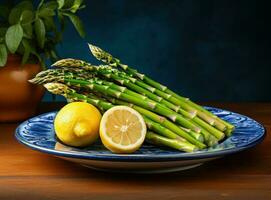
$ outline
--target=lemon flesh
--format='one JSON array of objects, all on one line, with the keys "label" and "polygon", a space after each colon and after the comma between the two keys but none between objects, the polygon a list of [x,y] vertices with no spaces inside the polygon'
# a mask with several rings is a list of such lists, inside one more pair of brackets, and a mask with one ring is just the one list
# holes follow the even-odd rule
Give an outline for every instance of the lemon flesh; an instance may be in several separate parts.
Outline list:
[{"label": "lemon flesh", "polygon": [[56,134],[60,141],[64,142],[63,143],[71,146],[80,147],[86,146],[92,144],[99,136],[99,126],[101,118],[101,115],[98,109],[92,105],[84,102],[72,102],[63,107],[57,114],[54,121],[54,126]]},{"label": "lemon flesh", "polygon": [[146,133],[146,126],[144,120],[140,114],[132,108],[125,106],[115,106],[104,113],[101,121],[100,128],[100,137],[105,147],[111,151],[115,153],[131,153],[135,151],[140,148],[140,147],[144,141]]}]

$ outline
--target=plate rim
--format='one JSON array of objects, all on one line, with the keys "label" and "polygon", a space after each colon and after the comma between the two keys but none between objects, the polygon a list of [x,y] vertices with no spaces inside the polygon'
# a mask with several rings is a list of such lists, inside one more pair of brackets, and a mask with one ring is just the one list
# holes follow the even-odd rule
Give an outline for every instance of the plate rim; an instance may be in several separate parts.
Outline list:
[{"label": "plate rim", "polygon": [[44,113],[33,117],[28,119],[23,122],[16,128],[15,133],[15,137],[18,142],[34,150],[37,150],[44,153],[60,157],[66,157],[76,159],[83,159],[101,161],[129,162],[160,162],[175,161],[190,160],[211,158],[216,157],[220,157],[228,155],[246,150],[251,148],[262,142],[266,136],[266,128],[262,124],[255,120],[245,115],[223,109],[207,106],[203,106],[206,108],[210,108],[225,111],[247,117],[247,118],[251,119],[263,128],[263,135],[261,136],[253,142],[245,146],[240,147],[236,147],[232,149],[225,149],[220,151],[214,152],[195,152],[170,155],[164,155],[132,154],[102,154],[98,155],[96,154],[69,152],[61,151],[53,149],[50,149],[29,143],[20,136],[19,131],[29,120],[51,114],[58,112],[54,111]]}]

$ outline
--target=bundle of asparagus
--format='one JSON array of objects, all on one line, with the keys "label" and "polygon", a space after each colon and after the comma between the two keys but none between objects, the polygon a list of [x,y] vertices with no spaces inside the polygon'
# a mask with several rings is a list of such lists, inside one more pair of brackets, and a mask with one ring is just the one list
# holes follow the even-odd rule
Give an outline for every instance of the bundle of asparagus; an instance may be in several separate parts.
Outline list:
[{"label": "bundle of asparagus", "polygon": [[124,105],[132,107],[142,115],[147,125],[148,129],[146,137],[146,141],[153,144],[166,146],[183,151],[189,152],[215,145],[226,136],[230,136],[234,128],[234,126],[216,116],[199,105],[186,98],[181,96],[145,75],[138,72],[134,69],[124,64],[118,59],[113,57],[112,55],[93,45],[89,45],[92,54],[99,60],[105,63],[106,65],[95,66],[82,60],[70,59],[66,59],[60,60],[53,64],[55,68],[40,72],[34,79],[30,80],[31,83],[39,84],[43,84],[48,91],[54,94],[62,95],[69,101],[84,101],[93,104],[103,112],[116,105]]}]

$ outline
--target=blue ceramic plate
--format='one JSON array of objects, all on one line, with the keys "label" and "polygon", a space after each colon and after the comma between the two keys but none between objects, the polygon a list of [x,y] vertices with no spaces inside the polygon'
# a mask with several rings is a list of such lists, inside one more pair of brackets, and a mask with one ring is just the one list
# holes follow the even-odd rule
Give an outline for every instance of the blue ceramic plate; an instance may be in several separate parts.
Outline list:
[{"label": "blue ceramic plate", "polygon": [[122,155],[118,154],[114,154],[104,148],[100,142],[87,148],[75,148],[60,144],[55,136],[53,125],[53,122],[56,112],[52,112],[40,115],[30,119],[24,122],[17,128],[15,136],[19,142],[35,150],[41,151],[58,157],[78,163],[88,167],[101,170],[140,173],[158,173],[175,171],[187,169],[198,166],[207,161],[211,160],[230,154],[235,153],[250,148],[254,146],[263,140],[265,134],[265,130],[263,126],[254,120],[246,116],[216,108],[205,107],[210,111],[221,118],[233,124],[236,128],[232,136],[221,143],[211,148],[191,153],[186,153],[166,148],[159,148],[151,145],[145,144],[139,150],[132,154]]}]

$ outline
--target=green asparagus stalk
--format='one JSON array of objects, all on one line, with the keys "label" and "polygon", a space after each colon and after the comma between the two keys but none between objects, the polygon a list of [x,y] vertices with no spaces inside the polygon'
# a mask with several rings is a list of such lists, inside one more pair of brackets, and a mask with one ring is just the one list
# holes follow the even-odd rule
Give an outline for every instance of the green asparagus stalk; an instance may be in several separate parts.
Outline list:
[{"label": "green asparagus stalk", "polygon": [[[196,146],[188,142],[180,137],[179,136],[160,125],[151,121],[151,120],[146,117],[144,117],[144,121],[146,118],[149,125],[149,129],[152,129],[152,127],[155,127],[154,130],[158,131],[167,137],[163,137],[151,132],[146,133],[148,134],[151,133],[151,137],[156,139],[159,144],[183,151],[190,152],[197,150]],[[50,92],[54,94],[62,95],[68,99],[72,100],[73,101],[83,101],[88,102],[98,107],[103,110],[111,109],[114,105],[108,102],[102,101],[97,98],[93,95],[92,94],[92,98],[88,98],[87,96],[80,94],[76,93],[76,91],[71,89],[67,86],[63,84],[57,83],[48,83],[44,85],[46,89]],[[168,137],[172,139],[165,138]]]},{"label": "green asparagus stalk", "polygon": [[[202,142],[205,141],[208,146],[212,146],[218,143],[218,139],[214,137],[214,136],[210,134],[206,131],[202,131],[203,138],[199,133],[194,132],[189,129],[187,129],[180,127],[183,130],[187,132],[193,136],[195,138]],[[116,99],[106,97],[108,98],[108,99],[116,104],[130,106],[133,104],[128,104],[128,103],[116,100]],[[160,133],[158,134],[164,135],[163,132],[165,133],[168,131],[162,131],[162,133],[155,129],[154,130],[154,131]],[[171,137],[169,132],[169,134],[166,137],[174,139],[176,138]],[[156,122],[159,122],[156,124],[158,127],[159,123],[160,123],[158,119],[158,117]],[[155,128],[154,124],[152,122],[151,126],[154,126],[151,128]],[[149,125],[146,119],[145,121],[148,127],[150,124]],[[140,112],[139,109],[138,111]],[[143,114],[142,112],[141,114]],[[170,132],[172,132],[171,130]]]},{"label": "green asparagus stalk", "polygon": [[[170,108],[175,111],[190,119],[192,119],[191,121],[192,124],[193,122],[192,120],[194,120],[196,124],[194,124],[194,126],[198,126],[204,131],[206,136],[209,134],[208,131],[214,135],[220,140],[224,138],[224,134],[223,132],[216,129],[212,126],[205,122],[195,115],[195,113],[190,113],[172,104],[171,103],[164,100],[160,97],[144,89],[139,86],[135,85],[128,80],[119,78],[115,75],[112,73],[108,73],[107,77],[113,78],[115,80],[131,89],[135,90],[135,91],[145,95],[151,99],[155,101],[165,105],[165,106]],[[172,105],[174,106],[172,108],[171,104]]]},{"label": "green asparagus stalk", "polygon": [[49,69],[38,73],[34,79],[30,80],[30,82],[38,84],[42,84],[46,82],[51,82],[55,81],[56,77],[59,79],[64,79],[64,77],[67,77],[72,79],[87,80],[91,81],[91,80],[95,79],[97,83],[102,84],[106,86],[108,86],[112,89],[117,90],[121,92],[124,92],[130,95],[135,96],[142,99],[143,100],[144,100],[148,97],[146,97],[137,93],[133,91],[129,90],[125,87],[120,86],[108,81],[103,80],[95,78],[95,72],[92,73],[94,74],[85,73],[82,71],[77,69],[77,68],[69,69],[65,69],[65,67],[63,71],[63,69]]},{"label": "green asparagus stalk", "polygon": [[[195,131],[190,131],[190,134],[194,136],[198,140],[203,142],[203,137],[208,145],[209,146],[216,144],[217,142],[210,134],[210,133],[203,128],[205,126],[201,126],[193,121],[194,120],[190,120],[190,125],[191,123],[194,127],[198,127],[202,129],[201,130],[203,136],[202,138],[201,134],[193,132]],[[64,75],[62,74],[62,70],[54,70],[54,75],[53,72],[51,70],[47,70],[49,75],[53,75],[57,78],[53,81],[57,81],[58,78],[63,79]],[[39,79],[40,77],[39,73],[32,81],[33,82],[37,83],[37,82],[41,84],[42,83],[46,82],[46,76],[44,76],[44,71],[42,74],[42,80]],[[122,92],[128,92],[129,90],[126,91],[124,87],[121,87],[117,85],[112,89],[117,89]],[[69,74],[65,76],[67,76],[70,78],[75,78],[72,73]],[[221,134],[223,135],[219,135],[218,139],[222,139],[224,135],[221,131]],[[187,113],[185,113],[186,115],[184,116],[189,117],[191,116]],[[50,83],[53,79],[50,77],[47,78],[50,80]],[[202,121],[203,125],[204,125],[210,126],[209,125],[203,122]],[[210,128],[212,128],[216,131],[214,133],[218,132],[219,134],[219,131],[218,131],[212,127]],[[96,81],[101,83],[103,81]],[[110,85],[108,81],[109,86],[111,86],[111,83]],[[200,121],[200,119],[197,119],[196,117],[196,119]],[[141,97],[144,99],[144,96]],[[59,74],[56,72],[60,72]],[[218,136],[215,134],[214,134],[214,135]],[[111,88],[113,87],[109,87]]]},{"label": "green asparagus stalk", "polygon": [[[127,101],[143,107],[147,109],[150,109],[160,114],[185,127],[199,133],[201,132],[201,128],[200,128],[172,110],[166,108],[162,105],[159,103],[154,102],[147,99],[143,100],[134,96],[132,96],[124,92],[118,91],[111,88],[107,86],[101,85],[94,80],[90,81],[78,80],[66,78],[63,79],[63,75],[58,75],[60,76],[54,76],[54,81],[63,82],[69,85],[73,85],[78,87],[84,87],[97,92],[101,93],[105,95],[109,95],[112,97],[119,98],[125,101]],[[30,82],[34,83],[41,82],[38,77],[37,75],[35,78],[30,81]],[[53,83],[53,79],[51,76],[47,76],[51,83],[52,81]]]},{"label": "green asparagus stalk", "polygon": [[83,87],[89,88],[89,89],[103,94],[104,95],[108,95],[112,97],[118,98],[135,104],[139,106],[143,107],[147,109],[152,110],[160,114],[185,127],[193,130],[198,133],[202,130],[201,129],[193,124],[191,122],[184,118],[180,115],[171,110],[166,108],[160,104],[152,101],[149,101],[149,99],[145,99],[143,102],[142,99],[130,95],[124,92],[122,92],[109,88],[108,86],[100,85],[94,82],[85,81],[81,80],[69,79],[64,79],[64,82],[69,85],[73,85]]},{"label": "green asparagus stalk", "polygon": [[220,129],[222,127],[221,123],[222,124],[228,129],[226,131],[229,137],[230,135],[234,129],[234,126],[231,124],[219,118],[215,115],[197,104],[193,102],[188,98],[183,97],[179,95],[171,90],[167,88],[166,92],[174,97],[180,101],[185,102],[192,107],[196,109],[197,109],[203,113],[199,113],[203,116],[205,116],[205,115],[213,117],[214,120],[215,118],[215,126]]},{"label": "green asparagus stalk", "polygon": [[[170,102],[152,93],[152,92],[133,83],[131,83],[131,80],[123,77],[125,73],[122,73],[117,70],[113,69],[108,66],[101,66],[97,67],[93,66],[90,64],[80,60],[70,59],[62,59],[64,60],[60,60],[53,64],[53,66],[60,67],[69,67],[74,69],[75,68],[82,68],[93,73],[94,72],[96,72],[108,78],[110,78],[116,81],[122,85],[127,87],[141,94],[143,94],[149,98],[164,105],[177,112],[181,106],[177,106]],[[120,75],[122,74],[122,78]]]},{"label": "green asparagus stalk", "polygon": [[[206,142],[208,146],[212,146],[218,143],[218,140],[211,135],[207,132],[206,131],[202,131],[202,135],[198,133],[194,132],[189,129],[185,129],[183,128],[186,132],[190,133],[193,137],[202,142],[206,141]],[[152,127],[156,133],[157,132],[160,134],[172,139],[177,139],[176,136],[176,134],[169,130],[164,128],[158,123],[150,122],[152,123],[147,122],[150,120],[148,118],[143,116],[148,127]],[[92,98],[94,97],[90,94],[86,95],[89,96]],[[157,130],[157,126],[159,127]],[[166,135],[163,134],[167,133],[166,134]],[[203,138],[202,136],[203,134]]]},{"label": "green asparagus stalk", "polygon": [[[71,69],[76,69],[76,67],[78,67],[83,66],[85,70],[91,71],[92,72],[96,72],[105,76],[109,78],[113,78],[114,80],[127,87],[134,90],[139,93],[145,95],[156,102],[160,103],[166,107],[170,108],[175,111],[188,118],[193,119],[195,118],[195,124],[191,119],[190,123],[194,125],[194,127],[199,126],[204,135],[208,142],[210,136],[209,132],[214,135],[214,136],[220,140],[224,138],[224,134],[223,132],[216,129],[204,121],[199,118],[194,114],[186,111],[166,101],[162,98],[141,87],[136,85],[128,80],[124,78],[119,78],[118,74],[119,75],[124,73],[118,73],[116,69],[111,69],[106,66],[98,67],[93,66],[90,64],[80,60],[70,59],[64,59],[55,63],[54,66],[60,67],[67,66],[73,68]],[[109,83],[109,86],[114,86],[114,84],[110,82],[106,84],[108,85]],[[144,99],[144,96],[141,95],[141,96],[136,93],[138,97]],[[119,86],[114,88],[110,87],[119,91],[122,91],[117,88],[121,86]],[[131,89],[129,92],[132,93]],[[213,143],[213,138],[211,143]],[[117,73],[118,75],[115,74]]]},{"label": "green asparagus stalk", "polygon": [[[159,102],[169,108],[177,112],[180,110],[180,106],[175,105],[159,96],[158,96],[150,91],[137,85],[133,83],[128,79],[119,76],[114,73],[107,72],[103,72],[102,68],[98,66],[97,70],[98,72],[106,77],[114,80],[120,84],[127,87],[128,88],[146,96],[151,99],[157,102]],[[193,115],[194,115],[194,113],[190,113]]]},{"label": "green asparagus stalk", "polygon": [[[93,94],[88,94],[84,96],[83,96],[79,94],[75,94],[75,91],[73,91],[72,95],[66,95],[66,99],[67,98],[74,101],[79,101],[77,100],[84,99],[82,100],[86,99],[89,103],[90,101],[91,100],[95,100],[95,102],[92,101],[91,103],[96,106],[102,110],[106,110],[114,106],[114,104],[110,103],[105,101]],[[160,124],[151,120],[147,117],[143,115],[142,115],[146,124],[148,128],[149,129],[158,133],[161,135],[171,139],[178,139],[176,140],[187,141],[181,137],[170,130],[166,128]],[[198,139],[199,141],[203,140],[203,139],[199,137],[195,139]],[[75,96],[80,96],[80,99],[79,98],[75,98]],[[106,107],[102,105],[101,104],[107,105],[106,106]]]},{"label": "green asparagus stalk", "polygon": [[[167,107],[191,119],[195,117],[201,127],[202,128],[206,129],[216,136],[218,139],[222,139],[224,137],[224,133],[214,128],[210,125],[202,120],[196,118],[198,118],[195,110],[191,110],[189,106],[187,108],[186,104],[182,104],[179,100],[165,93],[154,88],[148,87],[148,85],[138,80],[128,76],[124,73],[119,71],[108,66],[104,66],[96,67],[92,65],[81,60],[69,59],[64,59],[56,62],[53,66],[62,67],[69,67],[73,69],[82,68],[93,73],[94,72],[102,75],[108,78],[110,78],[127,87],[141,94],[143,94],[155,101],[165,105]],[[176,104],[181,105],[181,107],[189,111],[189,112],[186,111],[168,101],[163,99],[162,97],[169,99]],[[155,95],[155,91],[163,97]],[[225,125],[224,127],[220,128],[224,131]],[[144,86],[145,88],[138,86],[140,85]],[[134,84],[138,82],[138,85]],[[209,120],[204,120],[207,121]]]},{"label": "green asparagus stalk", "polygon": [[92,53],[97,59],[102,61],[112,66],[116,67],[120,67],[124,70],[130,75],[134,77],[136,77],[143,81],[147,84],[174,97],[191,110],[196,110],[198,115],[203,119],[208,120],[209,124],[214,124],[217,128],[223,131],[224,131],[227,126],[229,130],[233,130],[234,126],[216,117],[214,117],[215,115],[202,108],[188,99],[176,94],[165,86],[153,80],[145,75],[140,73],[136,70],[131,68],[127,65],[122,64],[119,59],[114,58],[112,55],[104,51],[98,47],[89,44],[90,49]]},{"label": "green asparagus stalk", "polygon": [[[146,109],[144,109],[138,106],[133,106],[133,108],[143,115],[154,121],[163,125],[167,128],[174,132],[180,136],[184,138],[193,144],[199,147],[200,148],[205,148],[206,146],[206,145],[196,139],[183,130],[173,123],[158,115]],[[54,84],[49,85],[45,84],[45,87],[51,92],[55,94],[57,93],[53,90],[54,88]],[[126,103],[123,101],[119,101],[122,102],[120,105],[131,105],[133,104]],[[106,96],[109,96],[107,95],[109,94],[105,93]]]},{"label": "green asparagus stalk", "polygon": [[160,124],[151,120],[147,117],[143,115],[144,120],[148,128],[148,129],[152,130],[157,133],[158,133],[163,136],[171,139],[179,139],[177,140],[187,141],[181,137],[170,130],[166,128]]},{"label": "green asparagus stalk", "polygon": [[152,132],[148,131],[146,135],[146,136],[145,140],[149,143],[156,145],[165,146],[171,147],[171,148],[179,150],[188,152],[192,152],[196,150],[194,146],[187,142],[182,142],[182,143],[175,139],[170,139],[156,134]]},{"label": "green asparagus stalk", "polygon": [[[175,139],[183,141],[187,141],[181,137],[170,130],[166,128],[160,124],[151,120],[147,117],[143,115],[144,120],[148,128],[149,129],[157,133],[158,133],[163,136],[171,139]],[[98,103],[100,103],[104,101],[98,98],[100,97],[98,97],[92,94],[88,94],[85,96],[91,99],[95,99],[101,101]],[[197,133],[194,133],[195,138],[202,142],[203,142],[203,138],[198,134],[197,136]],[[95,105],[92,101],[92,103],[93,105],[97,106],[102,110],[104,110],[103,107],[102,107],[96,103]],[[104,102],[112,107],[114,106],[114,105],[108,102]],[[77,101],[80,99],[75,99],[73,100]],[[73,99],[71,98],[70,98],[68,99]],[[212,146],[214,144],[213,142]]]},{"label": "green asparagus stalk", "polygon": [[[111,73],[107,71],[106,74],[102,74],[109,78],[111,78],[117,81],[121,84],[126,86],[131,89],[135,90],[137,92],[145,95],[151,99],[155,101],[165,105],[166,106],[188,118],[193,119],[196,123],[195,126],[200,126],[200,127],[204,133],[205,137],[210,137],[208,131],[214,135],[214,136],[220,140],[224,138],[224,134],[223,132],[216,129],[195,115],[195,113],[190,113],[184,110],[179,107],[177,107],[169,102],[164,100],[164,99],[154,94],[143,88],[132,83],[128,80],[124,78],[122,79],[115,75],[116,71],[114,70],[113,69],[113,73]],[[103,71],[103,67],[99,67],[97,71],[98,71],[98,73]],[[191,119],[191,123],[193,123],[193,122]],[[108,70],[107,67],[106,70]]]}]

